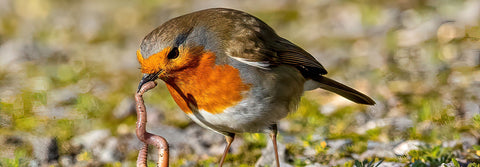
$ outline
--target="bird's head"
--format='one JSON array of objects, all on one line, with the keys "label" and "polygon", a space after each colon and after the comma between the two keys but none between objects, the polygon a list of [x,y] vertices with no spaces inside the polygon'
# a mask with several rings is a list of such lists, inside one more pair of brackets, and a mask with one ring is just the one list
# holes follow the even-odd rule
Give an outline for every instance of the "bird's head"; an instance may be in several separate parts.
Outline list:
[{"label": "bird's head", "polygon": [[195,66],[197,57],[202,54],[204,48],[199,46],[194,48],[190,48],[185,46],[171,46],[164,48],[159,52],[144,58],[141,50],[137,50],[137,58],[141,66],[141,71],[143,75],[142,79],[139,85],[138,89],[140,89],[143,84],[158,79],[167,80],[172,77],[174,77],[175,72],[181,71],[187,68]]},{"label": "bird's head", "polygon": [[148,34],[143,40],[139,50],[137,50],[137,58],[141,66],[141,72],[143,73],[143,77],[138,87],[139,90],[143,84],[157,79],[161,79],[167,82],[175,77],[178,72],[197,66],[200,58],[207,50],[210,51],[216,50],[218,45],[216,34],[207,29],[208,25],[198,25],[189,15],[181,17],[175,18],[163,24]]}]

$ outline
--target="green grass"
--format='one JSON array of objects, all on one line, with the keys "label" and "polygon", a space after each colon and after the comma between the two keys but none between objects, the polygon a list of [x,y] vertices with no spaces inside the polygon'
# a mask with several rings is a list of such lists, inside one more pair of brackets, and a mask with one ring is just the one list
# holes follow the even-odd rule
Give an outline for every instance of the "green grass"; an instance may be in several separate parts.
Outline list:
[{"label": "green grass", "polygon": [[19,149],[15,151],[15,158],[11,159],[7,158],[0,158],[0,166],[11,167],[17,167],[28,166],[29,161],[29,157],[30,157],[27,152],[28,151],[23,149]]}]

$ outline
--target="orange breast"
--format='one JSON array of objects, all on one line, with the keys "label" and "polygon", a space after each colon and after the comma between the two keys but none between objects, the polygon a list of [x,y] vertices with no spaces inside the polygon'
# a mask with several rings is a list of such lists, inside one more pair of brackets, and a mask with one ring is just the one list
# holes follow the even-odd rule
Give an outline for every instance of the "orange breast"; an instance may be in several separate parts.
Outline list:
[{"label": "orange breast", "polygon": [[240,102],[243,98],[243,92],[250,90],[250,85],[243,83],[240,75],[239,70],[229,65],[215,65],[215,54],[211,52],[204,52],[199,58],[199,62],[197,66],[185,69],[185,70],[172,74],[173,78],[174,79],[166,81],[167,87],[175,101],[184,112],[188,113],[192,113],[191,107],[197,107],[198,109],[202,109],[213,114],[222,113],[223,110]]}]

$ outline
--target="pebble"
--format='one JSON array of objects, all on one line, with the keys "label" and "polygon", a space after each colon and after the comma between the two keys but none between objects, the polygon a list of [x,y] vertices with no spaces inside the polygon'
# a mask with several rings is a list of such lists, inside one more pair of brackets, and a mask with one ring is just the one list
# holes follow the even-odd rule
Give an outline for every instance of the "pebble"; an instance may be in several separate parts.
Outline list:
[{"label": "pebble", "polygon": [[60,165],[65,166],[72,166],[74,165],[74,161],[73,157],[69,156],[61,156],[59,159],[59,161]]},{"label": "pebble", "polygon": [[480,144],[480,140],[477,138],[470,135],[464,134],[460,135],[462,136],[460,140],[462,145],[462,149],[465,150],[470,149],[475,145],[476,145]]},{"label": "pebble", "polygon": [[394,162],[384,162],[386,161],[382,162],[379,166],[378,164],[378,167],[405,167],[406,165],[406,164]]},{"label": "pebble", "polygon": [[304,166],[307,167],[329,167],[327,165],[323,165],[319,163],[313,163],[315,164],[311,164]]},{"label": "pebble", "polygon": [[123,119],[127,117],[128,116],[136,114],[135,107],[135,102],[133,98],[129,97],[125,97],[115,108],[113,111],[113,116],[117,119]]},{"label": "pebble", "polygon": [[442,167],[455,167],[455,166],[452,162],[450,163],[443,163],[439,166]]},{"label": "pebble", "polygon": [[93,156],[97,157],[99,161],[103,163],[108,162],[114,162],[122,160],[124,157],[123,153],[119,151],[119,140],[115,137],[111,136],[110,131],[106,129],[100,130],[95,130],[82,135],[72,139],[72,145],[75,147],[79,147],[85,149],[90,152],[92,152]]},{"label": "pebble", "polygon": [[384,143],[380,142],[368,141],[367,148],[367,150],[358,156],[358,159],[362,159],[360,160],[366,159],[372,157],[388,157],[392,158],[396,156],[394,152],[393,151],[394,143]]},{"label": "pebble", "polygon": [[56,161],[58,161],[59,157],[58,147],[56,138],[50,137],[40,137],[37,136],[33,137],[29,137],[30,142],[33,148],[33,152],[35,157],[35,159],[39,161],[39,163],[46,164],[52,163]]},{"label": "pebble", "polygon": [[327,154],[334,154],[342,149],[344,149],[347,145],[352,143],[352,140],[350,139],[339,139],[337,140],[330,140],[326,141],[329,148],[327,152]]},{"label": "pebble", "polygon": [[[262,155],[257,161],[255,165],[256,167],[271,166],[275,166],[275,156],[274,152],[273,143],[272,142],[268,142],[267,147],[262,150]],[[279,158],[280,166],[285,167],[289,167],[293,166],[287,163],[286,160],[287,156],[286,151],[286,146],[280,142],[277,142],[278,154]]]},{"label": "pebble", "polygon": [[101,149],[98,153],[99,160],[102,162],[114,162],[122,160],[124,156],[123,153],[118,150],[118,139],[114,137],[111,137],[106,140],[104,145],[100,147]]},{"label": "pebble", "polygon": [[98,146],[99,144],[100,143],[104,141],[111,135],[110,131],[107,129],[102,129],[100,130],[94,130],[84,134],[76,137],[72,139],[72,144],[75,146],[82,146],[87,149],[91,149]]},{"label": "pebble", "polygon": [[417,140],[409,140],[404,142],[403,142],[399,144],[395,147],[394,146],[393,152],[397,155],[406,155],[409,151],[414,150],[420,149],[419,148],[419,146],[422,146],[426,144],[422,142]]}]

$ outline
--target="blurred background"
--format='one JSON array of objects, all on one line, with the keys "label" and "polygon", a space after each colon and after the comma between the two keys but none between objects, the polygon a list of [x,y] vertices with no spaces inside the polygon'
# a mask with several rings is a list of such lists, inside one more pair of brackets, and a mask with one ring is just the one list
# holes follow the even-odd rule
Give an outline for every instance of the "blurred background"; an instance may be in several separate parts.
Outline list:
[{"label": "blurred background", "polygon": [[[270,0],[220,1],[180,0],[176,1],[156,0],[129,1],[87,0],[0,0],[0,166],[134,166],[137,152],[141,145],[134,133],[136,117],[133,97],[141,76],[135,53],[145,35],[164,22],[174,17],[198,10],[215,7],[226,7],[241,10],[256,16],[274,28],[279,35],[304,48],[319,60],[329,72],[328,76],[360,90],[376,100],[377,105],[370,107],[354,104],[337,95],[321,90],[307,91],[298,110],[279,123],[280,134],[279,141],[281,160],[284,166],[352,166],[357,161],[382,162],[383,166],[427,165],[480,163],[480,0],[401,0],[397,1],[365,0]],[[221,156],[225,143],[222,136],[202,128],[188,120],[173,101],[164,85],[160,85],[145,95],[148,114],[148,130],[166,137],[171,147],[171,166],[214,166]],[[263,134],[242,134],[235,140],[225,166],[272,166],[273,155],[269,137]],[[149,159],[152,167],[156,157],[152,148]]]}]

